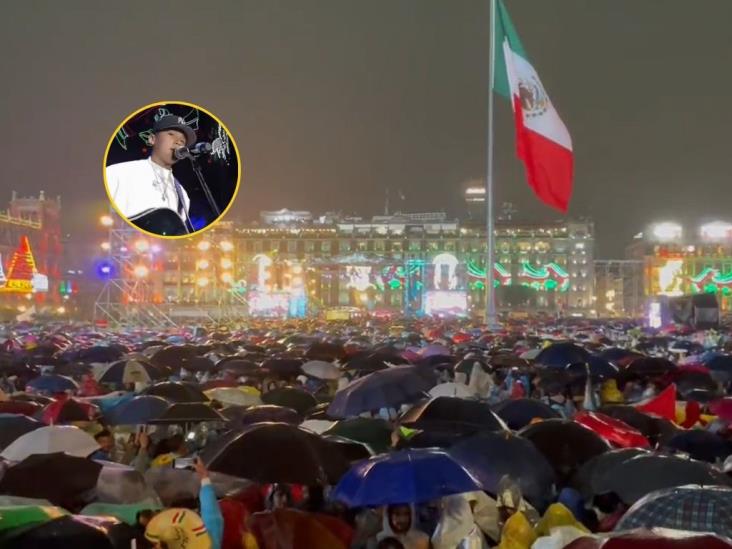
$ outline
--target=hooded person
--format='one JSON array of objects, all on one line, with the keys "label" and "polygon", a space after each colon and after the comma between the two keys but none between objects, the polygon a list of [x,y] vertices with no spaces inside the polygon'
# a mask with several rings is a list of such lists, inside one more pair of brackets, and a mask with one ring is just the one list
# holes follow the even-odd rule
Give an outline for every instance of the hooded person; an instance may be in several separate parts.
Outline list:
[{"label": "hooded person", "polygon": [[483,492],[470,492],[443,497],[440,503],[441,514],[438,523],[431,540],[433,549],[487,549],[489,546],[484,534],[489,535],[492,539],[497,540],[500,533],[497,527],[497,513],[496,502]]},{"label": "hooded person", "polygon": [[197,513],[188,509],[176,508],[163,511],[153,517],[148,524],[145,531],[145,538],[157,549],[213,549],[214,545],[203,521]]},{"label": "hooded person", "polygon": [[572,511],[561,503],[556,503],[549,506],[544,515],[537,525],[535,531],[539,538],[532,544],[532,549],[553,549],[565,547],[577,539],[586,536],[591,533],[585,526],[576,519]]},{"label": "hooded person", "polygon": [[383,513],[382,530],[376,537],[376,544],[369,547],[376,547],[378,543],[385,538],[392,538],[396,539],[403,545],[405,549],[429,549],[430,545],[430,539],[428,535],[415,527],[416,522],[414,506],[408,504],[393,504],[387,506]]},{"label": "hooded person", "polygon": [[518,512],[521,511],[530,523],[535,524],[540,518],[537,512],[523,497],[520,485],[508,475],[504,475],[500,480],[497,487],[497,493],[496,504],[498,512],[498,525],[500,529],[507,521],[510,517]]},{"label": "hooded person", "polygon": [[500,544],[497,545],[497,549],[530,549],[537,539],[536,533],[530,522],[523,512],[520,511],[513,514],[506,522],[502,529]]}]

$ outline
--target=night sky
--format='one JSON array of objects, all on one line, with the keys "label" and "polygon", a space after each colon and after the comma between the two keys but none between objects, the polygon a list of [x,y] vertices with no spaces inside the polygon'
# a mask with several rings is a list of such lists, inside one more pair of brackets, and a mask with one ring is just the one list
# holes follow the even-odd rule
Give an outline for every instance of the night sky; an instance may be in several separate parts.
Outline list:
[{"label": "night sky", "polygon": [[[489,0],[312,0],[89,2],[18,1],[5,6],[0,21],[0,103],[2,166],[1,205],[13,190],[62,194],[67,230],[80,239],[105,206],[101,158],[112,131],[128,113],[152,101],[178,99],[200,104],[222,118],[238,141],[245,180],[229,218],[252,219],[259,210],[281,208],[342,211],[370,215],[383,211],[385,188],[402,191],[407,200],[391,205],[408,211],[445,210],[456,217],[464,211],[460,192],[465,181],[484,176],[489,46]],[[671,217],[695,225],[705,216],[730,218],[729,130],[732,126],[731,0],[505,0],[530,57],[572,135],[578,164],[570,216],[590,216],[596,220],[600,256],[621,257],[626,242],[649,220]],[[497,202],[513,201],[522,221],[559,217],[536,200],[523,180],[523,168],[514,155],[510,106],[497,97]]]}]

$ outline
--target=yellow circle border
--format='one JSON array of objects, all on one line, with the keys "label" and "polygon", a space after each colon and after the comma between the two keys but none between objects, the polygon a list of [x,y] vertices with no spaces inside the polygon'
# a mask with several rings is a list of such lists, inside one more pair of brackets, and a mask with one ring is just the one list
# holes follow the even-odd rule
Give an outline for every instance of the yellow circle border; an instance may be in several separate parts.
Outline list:
[{"label": "yellow circle border", "polygon": [[[226,125],[214,114],[199,105],[184,101],[169,100],[171,101],[158,101],[144,106],[129,114],[116,128],[108,141],[102,161],[102,173],[105,190],[110,204],[115,213],[131,227],[137,231],[151,237],[166,240],[179,240],[194,237],[202,234],[215,226],[222,220],[237,198],[242,178],[242,161],[236,141]],[[109,190],[106,173],[108,155],[116,136],[125,124],[141,113],[154,107],[166,106],[171,104],[187,106],[203,112],[219,123],[226,132],[232,144],[237,157],[237,179],[234,191],[230,200],[226,207],[219,216],[203,228],[190,234],[167,236],[149,232],[140,228],[123,215],[112,198]]]}]

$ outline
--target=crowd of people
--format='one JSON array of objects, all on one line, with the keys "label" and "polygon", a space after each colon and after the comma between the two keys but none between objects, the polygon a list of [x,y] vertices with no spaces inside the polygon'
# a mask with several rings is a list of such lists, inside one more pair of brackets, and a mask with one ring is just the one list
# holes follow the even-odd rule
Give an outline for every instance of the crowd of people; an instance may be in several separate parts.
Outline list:
[{"label": "crowd of people", "polygon": [[0,327],[0,547],[103,547],[220,548],[501,549],[613,547],[732,547],[732,336],[726,329],[699,331],[677,326],[661,332],[620,321],[520,321],[494,329],[463,319],[362,320],[347,322],[301,321],[255,321],[234,325],[99,330],[91,326],[20,323]]}]

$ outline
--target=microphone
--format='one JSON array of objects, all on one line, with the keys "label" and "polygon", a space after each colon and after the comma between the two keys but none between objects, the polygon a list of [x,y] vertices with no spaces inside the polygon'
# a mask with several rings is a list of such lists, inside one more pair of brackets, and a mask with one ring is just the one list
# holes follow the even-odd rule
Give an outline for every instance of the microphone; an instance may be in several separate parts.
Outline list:
[{"label": "microphone", "polygon": [[175,159],[181,160],[186,158],[198,156],[204,154],[210,154],[213,149],[211,144],[206,142],[200,142],[190,147],[182,147],[175,149],[174,153]]}]

